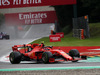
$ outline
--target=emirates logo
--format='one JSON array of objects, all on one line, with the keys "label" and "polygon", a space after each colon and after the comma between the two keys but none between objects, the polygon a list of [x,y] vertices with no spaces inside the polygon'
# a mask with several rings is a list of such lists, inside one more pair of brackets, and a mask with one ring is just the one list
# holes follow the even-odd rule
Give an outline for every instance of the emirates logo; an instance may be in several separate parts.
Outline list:
[{"label": "emirates logo", "polygon": [[10,5],[10,2],[7,0],[0,0],[0,6],[5,5],[3,6],[7,5]]}]

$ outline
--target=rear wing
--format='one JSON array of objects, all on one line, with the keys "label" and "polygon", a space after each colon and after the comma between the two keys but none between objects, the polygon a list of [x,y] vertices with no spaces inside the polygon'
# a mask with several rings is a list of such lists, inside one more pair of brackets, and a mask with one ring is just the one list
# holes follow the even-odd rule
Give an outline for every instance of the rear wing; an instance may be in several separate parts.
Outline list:
[{"label": "rear wing", "polygon": [[19,49],[24,48],[28,46],[31,46],[33,44],[25,44],[21,45],[14,45],[12,48],[13,51],[19,51]]}]

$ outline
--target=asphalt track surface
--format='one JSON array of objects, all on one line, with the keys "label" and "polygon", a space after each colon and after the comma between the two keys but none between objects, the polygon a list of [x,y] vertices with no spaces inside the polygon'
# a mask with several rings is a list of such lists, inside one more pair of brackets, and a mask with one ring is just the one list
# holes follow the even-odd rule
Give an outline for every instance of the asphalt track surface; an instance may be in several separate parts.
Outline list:
[{"label": "asphalt track surface", "polygon": [[[16,69],[20,68],[18,69],[23,68],[50,68],[65,67],[87,67],[100,66],[100,61],[95,62],[97,61],[94,62],[90,61],[92,62],[86,61],[80,61],[76,63],[70,62],[61,62],[48,64],[40,63],[36,63],[35,61],[27,62],[22,62],[19,64],[12,64],[9,62],[4,62],[0,61],[0,69],[11,69],[15,68],[13,69],[18,68]],[[33,40],[40,37],[40,35],[44,35],[42,37],[47,35],[48,33],[44,34],[36,35],[39,37],[34,36],[36,37],[32,39],[27,39],[28,37],[30,36],[26,37],[26,39],[17,39],[15,40],[16,39],[10,40],[0,40],[0,57],[4,56],[5,55],[10,53],[12,49],[10,48],[14,45],[21,44],[26,44],[32,41],[35,41]],[[29,32],[32,32],[32,30],[31,28]]]}]

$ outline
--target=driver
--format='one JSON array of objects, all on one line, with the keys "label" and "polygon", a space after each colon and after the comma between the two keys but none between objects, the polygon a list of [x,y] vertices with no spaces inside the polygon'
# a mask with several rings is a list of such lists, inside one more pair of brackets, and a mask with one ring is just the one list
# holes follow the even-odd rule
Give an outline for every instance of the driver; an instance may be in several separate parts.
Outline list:
[{"label": "driver", "polygon": [[45,46],[44,43],[41,43],[41,47],[43,48]]}]

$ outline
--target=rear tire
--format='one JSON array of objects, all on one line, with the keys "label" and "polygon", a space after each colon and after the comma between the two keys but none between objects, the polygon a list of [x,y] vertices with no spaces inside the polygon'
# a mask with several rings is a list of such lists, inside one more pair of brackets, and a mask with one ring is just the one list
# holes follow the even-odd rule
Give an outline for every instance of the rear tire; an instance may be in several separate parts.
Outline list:
[{"label": "rear tire", "polygon": [[21,58],[22,56],[20,52],[11,52],[9,58],[9,59],[12,64],[19,64],[21,60]]},{"label": "rear tire", "polygon": [[9,36],[10,35],[6,35],[5,39],[10,39]]},{"label": "rear tire", "polygon": [[[69,55],[74,59],[74,57],[75,57],[79,58],[80,56],[80,54],[78,50],[77,49],[73,49],[69,51]],[[71,61],[73,62],[77,62],[79,60],[73,60],[75,61]]]},{"label": "rear tire", "polygon": [[48,63],[49,63],[49,58],[53,57],[53,56],[51,52],[44,52],[42,55],[42,60],[45,64]]}]

